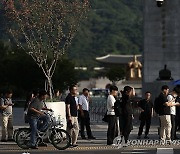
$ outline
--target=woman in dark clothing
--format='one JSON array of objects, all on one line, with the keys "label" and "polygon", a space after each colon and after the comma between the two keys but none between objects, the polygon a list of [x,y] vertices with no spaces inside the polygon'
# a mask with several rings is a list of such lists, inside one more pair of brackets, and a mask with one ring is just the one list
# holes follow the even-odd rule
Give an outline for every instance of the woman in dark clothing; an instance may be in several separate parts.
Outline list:
[{"label": "woman in dark clothing", "polygon": [[124,136],[125,142],[126,143],[127,143],[129,136],[130,133],[132,129],[132,122],[133,112],[131,98],[136,95],[135,94],[134,88],[133,88],[129,86],[125,86],[123,91],[121,91],[122,95],[122,103],[121,105],[122,109],[122,113],[120,117],[120,127],[123,138]]}]

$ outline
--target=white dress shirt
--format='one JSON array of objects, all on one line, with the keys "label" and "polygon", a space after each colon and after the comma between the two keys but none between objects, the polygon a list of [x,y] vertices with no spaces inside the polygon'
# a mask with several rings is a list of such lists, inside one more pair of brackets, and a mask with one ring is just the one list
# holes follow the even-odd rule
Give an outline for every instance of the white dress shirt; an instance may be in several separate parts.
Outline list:
[{"label": "white dress shirt", "polygon": [[107,115],[115,115],[114,109],[112,108],[114,105],[114,104],[116,101],[113,95],[109,95],[107,99]]},{"label": "white dress shirt", "polygon": [[83,95],[82,94],[79,98],[79,105],[83,106],[82,107],[82,111],[83,110],[89,111],[89,101],[87,97]]},{"label": "white dress shirt", "polygon": [[[172,115],[176,115],[176,106],[171,106],[170,109],[170,114]],[[171,101],[175,98],[171,95],[168,95],[167,98],[168,101]],[[172,104],[175,104],[175,101],[173,101]]]}]

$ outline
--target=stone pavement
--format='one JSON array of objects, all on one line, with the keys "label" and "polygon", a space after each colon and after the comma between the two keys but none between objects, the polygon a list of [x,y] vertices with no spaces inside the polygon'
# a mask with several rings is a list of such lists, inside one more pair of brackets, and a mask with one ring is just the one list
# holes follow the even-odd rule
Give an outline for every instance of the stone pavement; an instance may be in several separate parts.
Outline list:
[{"label": "stone pavement", "polygon": [[[117,150],[117,147],[109,146],[106,145],[106,138],[107,124],[105,123],[101,123],[103,124],[95,124],[91,125],[92,130],[93,134],[96,138],[96,140],[83,140],[79,137],[78,141],[78,145],[80,145],[76,148],[70,148],[65,151],[68,151],[70,152],[75,151],[91,151],[95,150],[99,151],[106,150]],[[8,142],[6,143],[0,142],[0,153],[3,152],[3,153],[11,151],[14,152],[22,152],[25,151],[21,149],[13,142]],[[165,148],[172,147],[177,148],[176,146],[168,145],[152,145],[154,146],[149,145],[145,146],[140,146],[132,145],[128,147],[128,149],[137,148],[139,149],[144,148],[148,148],[152,149],[161,147]],[[157,127],[156,126],[152,126],[150,131],[149,138],[155,140],[153,139],[158,140],[157,129]],[[130,138],[130,140],[136,140],[137,136],[138,128],[137,126],[134,126],[134,128],[131,133]],[[39,150],[42,151],[58,151],[53,146],[49,144],[48,147],[40,147]],[[15,129],[21,127],[23,126],[15,126]],[[25,150],[28,151],[33,151],[31,150]],[[143,138],[142,140],[144,140]]]},{"label": "stone pavement", "polygon": [[[86,152],[86,154],[98,152],[99,153],[104,151],[104,153],[102,154],[109,153],[116,153],[116,151],[120,152],[121,149],[121,153],[126,153],[130,152],[137,153],[138,149],[140,153],[147,153],[144,151],[151,151],[152,153],[156,153],[158,148],[168,148],[179,149],[179,145],[149,145],[145,146],[143,145],[132,145],[125,148],[118,149],[117,147],[109,146],[106,145],[107,123],[95,123],[91,125],[91,126],[93,134],[96,138],[96,140],[83,140],[79,137],[78,141],[78,145],[80,145],[76,148],[68,148],[67,150],[63,151],[59,151],[56,149],[50,144],[46,147],[41,147],[40,146],[38,150],[26,150],[21,149],[17,146],[15,142],[5,142],[7,143],[0,142],[0,153],[19,153],[28,152],[32,154],[32,152],[35,153],[44,153],[42,154],[49,153],[79,153],[77,154]],[[28,127],[28,125],[25,125],[23,121],[22,113],[22,109],[16,109],[14,113],[14,128],[16,129],[20,127]],[[151,140],[158,140],[157,129],[158,123],[158,119],[159,118],[155,117],[152,122],[152,126],[151,127],[149,136]],[[136,140],[138,131],[139,123],[139,122],[136,117],[134,120],[134,127],[130,135],[130,140]],[[0,137],[1,135],[1,130],[0,132]]]}]

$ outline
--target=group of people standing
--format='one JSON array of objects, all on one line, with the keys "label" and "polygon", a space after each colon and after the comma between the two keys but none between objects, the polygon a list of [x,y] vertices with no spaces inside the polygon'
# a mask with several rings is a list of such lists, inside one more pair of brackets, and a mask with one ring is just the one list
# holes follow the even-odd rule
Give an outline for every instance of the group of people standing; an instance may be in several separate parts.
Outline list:
[{"label": "group of people standing", "polygon": [[179,121],[179,115],[177,115],[177,111],[179,110],[180,102],[180,87],[179,85],[175,87],[172,91],[173,92],[169,92],[169,88],[167,85],[163,85],[161,89],[162,90],[159,96],[156,98],[155,103],[155,110],[159,116],[160,122],[160,139],[163,141],[168,140],[166,141],[170,141],[176,139],[177,139],[176,132]]},{"label": "group of people standing", "polygon": [[[67,130],[69,133],[71,137],[71,147],[77,147],[77,141],[79,133],[79,126],[80,124],[81,131],[81,135],[82,139],[86,139],[84,129],[85,126],[86,128],[88,139],[95,139],[95,138],[92,134],[90,126],[89,107],[89,90],[86,88],[83,89],[82,94],[78,98],[77,95],[78,90],[76,85],[71,85],[69,88],[69,93],[65,99],[66,108],[67,126]],[[47,122],[48,122],[42,111],[43,110],[47,110],[52,111],[46,107],[45,101],[47,97],[47,92],[43,91],[44,92],[39,92],[39,93],[34,99],[34,95],[32,98],[29,102],[27,114],[28,116],[28,121],[30,125],[31,129],[31,144],[30,148],[35,149],[37,149],[36,141],[37,127],[38,120],[41,119],[45,125],[43,126],[45,127]],[[63,98],[56,95],[56,99]]]},{"label": "group of people standing", "polygon": [[[113,141],[118,135],[118,130],[117,117],[119,117],[119,123],[120,133],[123,138],[124,136],[125,143],[129,142],[128,141],[129,135],[132,129],[132,125],[133,113],[132,103],[131,99],[135,96],[135,89],[129,86],[125,86],[123,91],[121,91],[122,96],[120,101],[116,101],[117,96],[118,96],[118,88],[115,86],[111,86],[110,89],[110,94],[107,99],[107,119],[108,123],[107,140],[107,145],[113,145]],[[116,109],[117,108],[118,112],[117,114]],[[116,102],[119,103],[116,105]],[[116,107],[114,106],[118,106]]]},{"label": "group of people standing", "polygon": [[[138,107],[140,108],[140,112],[139,120],[141,120],[137,139],[141,139],[143,131],[143,127],[146,125],[145,135],[144,138],[149,139],[148,135],[151,124],[151,119],[153,116],[154,110],[158,115],[160,123],[160,131],[159,136],[162,141],[169,141],[177,139],[176,132],[177,128],[180,123],[179,112],[180,114],[180,85],[176,86],[170,93],[168,85],[164,85],[161,89],[161,93],[157,96],[153,104],[151,97],[151,92],[147,91],[145,94],[145,98],[138,102]],[[135,92],[134,88],[129,86],[125,86],[121,93],[121,98],[118,99],[118,88],[115,86],[111,86],[109,90],[110,92],[107,99],[107,120],[108,124],[107,137],[107,145],[112,145],[115,138],[120,134],[123,139],[124,137],[125,145],[126,147],[128,141],[130,133],[133,128],[132,122],[133,118],[133,97],[135,96]],[[80,127],[80,134],[82,139],[94,139],[96,138],[92,135],[90,124],[89,108],[91,100],[89,94],[89,90],[86,88],[84,88],[81,95],[77,98],[78,90],[76,85],[71,85],[69,88],[69,93],[65,99],[66,108],[67,126],[67,130],[71,136],[72,140],[72,147],[78,146],[77,141],[79,133],[79,125]],[[41,91],[37,93],[35,92],[30,94],[27,99],[25,107],[25,112],[27,116],[27,122],[29,123],[31,130],[31,144],[30,148],[37,149],[36,140],[36,135],[38,130],[37,125],[39,119],[43,120],[46,126],[47,122],[48,122],[42,110],[46,110],[51,111],[51,109],[48,109],[45,103],[48,95],[46,91]],[[11,100],[13,93],[10,89],[4,93],[6,94],[0,99],[1,120],[2,126],[2,136],[1,141],[4,142],[9,141],[13,141],[12,136],[13,136],[12,111],[12,106],[14,105]],[[85,135],[85,128],[86,126],[87,138]],[[59,96],[56,98],[60,98]]]},{"label": "group of people standing", "polygon": [[77,94],[78,90],[76,85],[73,85],[69,87],[69,92],[70,92],[67,96],[65,100],[66,106],[67,125],[67,129],[72,138],[72,147],[74,147],[78,146],[77,143],[78,136],[79,132],[79,123],[80,125],[80,131],[81,137],[82,139],[86,139],[85,133],[84,131],[84,127],[86,127],[86,131],[87,133],[88,139],[95,139],[95,138],[92,134],[92,132],[90,126],[89,106],[90,100],[89,94],[89,90],[86,88],[83,89],[82,94],[78,99]]},{"label": "group of people standing", "polygon": [[[165,143],[165,141],[169,141],[177,139],[176,132],[178,126],[180,122],[179,114],[180,106],[180,86],[178,85],[169,93],[169,86],[165,85],[161,87],[161,92],[155,100],[153,104],[151,97],[152,94],[149,91],[145,92],[145,98],[137,102],[137,104],[140,110],[140,117],[139,115],[140,125],[137,139],[141,139],[142,134],[144,126],[146,125],[145,135],[144,138],[149,140],[149,131],[151,124],[151,119],[155,111],[159,118],[160,124],[159,138]],[[132,106],[133,98],[135,95],[135,89],[129,86],[125,86],[123,91],[121,91],[121,98],[117,100],[118,92],[118,88],[115,86],[110,86],[110,94],[107,99],[107,118],[108,118],[107,145],[113,145],[113,140],[120,134],[122,138],[124,138],[125,142],[124,147],[128,141],[129,135],[133,127],[132,123],[133,115],[133,108]],[[119,128],[118,125],[118,118],[119,120]]]},{"label": "group of people standing", "polygon": [[[89,107],[90,99],[89,94],[89,90],[86,88],[83,89],[82,93],[83,94],[78,97],[77,98],[78,90],[76,85],[73,85],[69,87],[69,93],[66,98],[64,98],[66,106],[67,128],[67,130],[71,136],[72,140],[72,147],[76,147],[77,145],[77,140],[79,133],[79,124],[81,129],[80,133],[82,139],[86,139],[84,128],[86,127],[87,137],[89,139],[95,139],[95,138],[92,134],[90,124]],[[31,130],[30,143],[29,147],[32,149],[38,149],[37,140],[37,133],[39,129],[46,129],[48,126],[48,119],[46,115],[44,114],[44,110],[52,111],[52,109],[47,108],[45,101],[48,97],[48,93],[46,91],[42,90],[43,91],[35,91],[31,92],[28,94],[24,108],[25,118],[25,123],[29,123]],[[13,141],[13,117],[12,106],[14,105],[11,100],[13,93],[11,90],[8,90],[0,100],[0,105],[2,130],[2,136],[1,140],[2,142]],[[58,90],[56,90],[56,94],[53,100],[60,101],[63,99],[61,95],[60,96]],[[38,128],[38,122],[40,119],[43,124],[42,128]],[[47,145],[43,142],[42,141],[41,146],[45,146]]]},{"label": "group of people standing", "polygon": [[164,143],[166,139],[168,141],[178,139],[176,132],[180,123],[180,86],[176,86],[171,92],[169,92],[169,88],[166,84],[161,87],[161,93],[155,99],[154,103],[152,102],[151,97],[151,92],[146,92],[145,95],[145,99],[141,100],[138,104],[140,108],[141,112],[139,119],[141,121],[140,125],[137,139],[141,139],[141,137],[143,130],[144,125],[146,125],[145,135],[144,137],[145,139],[149,139],[148,135],[151,123],[151,118],[153,117],[154,111],[158,115],[160,124],[159,131],[159,137]]}]

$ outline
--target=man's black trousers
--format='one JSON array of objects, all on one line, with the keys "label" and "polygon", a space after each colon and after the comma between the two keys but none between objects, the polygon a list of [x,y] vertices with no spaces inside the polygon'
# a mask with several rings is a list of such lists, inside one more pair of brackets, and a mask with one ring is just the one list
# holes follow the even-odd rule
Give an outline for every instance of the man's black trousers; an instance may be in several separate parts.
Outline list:
[{"label": "man's black trousers", "polygon": [[138,134],[138,136],[141,136],[143,131],[144,126],[146,126],[145,135],[146,137],[149,133],[149,131],[151,124],[151,115],[144,117],[141,119],[140,118],[140,122],[141,120]]},{"label": "man's black trousers", "polygon": [[108,115],[108,124],[107,139],[107,145],[109,145],[113,144],[113,140],[118,136],[118,132],[117,117],[114,115]]},{"label": "man's black trousers", "polygon": [[84,117],[80,116],[80,120],[81,132],[81,137],[84,137],[85,135],[84,131],[84,127],[86,127],[86,130],[88,137],[92,137],[92,134],[90,126],[90,119],[89,112],[85,110],[83,110],[84,114]]},{"label": "man's black trousers", "polygon": [[171,114],[171,126],[172,124],[171,133],[171,138],[173,141],[176,137],[176,129],[175,118],[176,116]]}]

